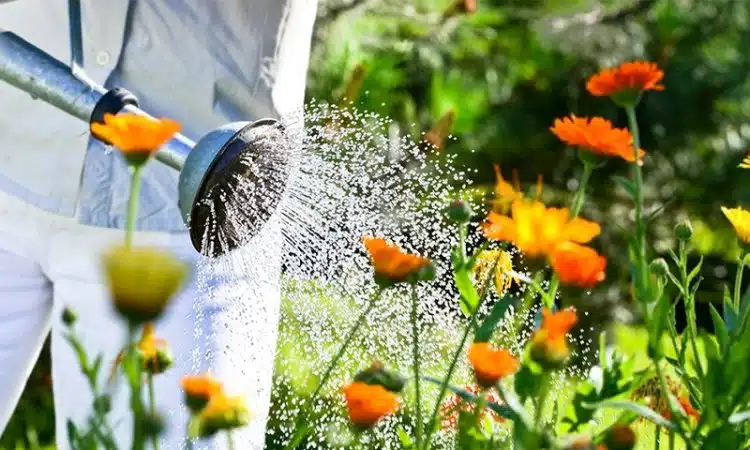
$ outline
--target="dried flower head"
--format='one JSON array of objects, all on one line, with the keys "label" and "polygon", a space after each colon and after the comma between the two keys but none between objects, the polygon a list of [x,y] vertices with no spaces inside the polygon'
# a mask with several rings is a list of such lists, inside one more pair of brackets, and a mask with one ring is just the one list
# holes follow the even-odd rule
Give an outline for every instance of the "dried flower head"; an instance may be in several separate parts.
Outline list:
[{"label": "dried flower head", "polygon": [[494,266],[494,277],[496,292],[501,296],[510,288],[514,280],[513,273],[512,255],[509,252],[500,250],[489,250],[481,253],[477,258],[474,266],[472,272],[476,284],[480,286],[484,285],[489,277],[493,275],[491,272]]}]

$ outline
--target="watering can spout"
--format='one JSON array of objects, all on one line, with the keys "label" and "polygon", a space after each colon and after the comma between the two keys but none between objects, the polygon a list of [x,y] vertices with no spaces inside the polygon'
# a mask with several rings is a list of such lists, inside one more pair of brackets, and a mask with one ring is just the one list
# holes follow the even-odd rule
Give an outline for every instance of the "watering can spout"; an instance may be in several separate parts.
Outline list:
[{"label": "watering can spout", "polygon": [[[212,131],[195,143],[184,135],[177,134],[156,152],[155,159],[179,171],[179,206],[184,222],[189,229],[193,246],[205,256],[218,256],[240,246],[259,231],[275,210],[282,197],[289,174],[290,145],[285,132],[276,120],[264,119],[254,122],[235,122]],[[88,123],[101,122],[105,113],[115,114],[122,112],[151,116],[138,107],[138,102],[134,95],[123,89],[116,88],[108,90],[91,80],[81,71],[72,71],[70,67],[13,33],[0,28],[0,79],[57,108]]]}]

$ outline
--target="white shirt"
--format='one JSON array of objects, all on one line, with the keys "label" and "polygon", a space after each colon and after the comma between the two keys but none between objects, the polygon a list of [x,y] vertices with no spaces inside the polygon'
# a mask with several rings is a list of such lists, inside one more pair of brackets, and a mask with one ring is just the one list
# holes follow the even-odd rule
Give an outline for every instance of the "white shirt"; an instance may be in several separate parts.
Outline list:
[{"label": "white shirt", "polygon": [[[137,95],[141,107],[152,115],[169,117],[181,122],[185,136],[197,140],[214,128],[231,121],[282,118],[297,113],[302,107],[317,0],[81,0],[84,56],[83,68],[89,77],[108,88],[121,86]],[[89,137],[88,125],[0,80],[0,189],[46,210],[77,218],[83,224],[110,227],[124,227],[130,174],[120,154],[106,150],[100,142]],[[11,31],[67,64],[70,60],[67,0],[0,0],[0,29]],[[145,169],[137,225],[138,229],[174,231],[185,230],[177,205],[177,171],[154,161]]]}]

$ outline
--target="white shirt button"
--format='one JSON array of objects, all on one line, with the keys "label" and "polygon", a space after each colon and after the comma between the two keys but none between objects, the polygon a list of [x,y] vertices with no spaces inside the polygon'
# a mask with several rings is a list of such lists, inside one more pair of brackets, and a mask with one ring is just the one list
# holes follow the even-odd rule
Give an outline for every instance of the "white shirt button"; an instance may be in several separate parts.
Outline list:
[{"label": "white shirt button", "polygon": [[104,66],[108,65],[111,59],[111,54],[107,51],[101,51],[97,53],[96,57],[96,61],[98,65]]}]

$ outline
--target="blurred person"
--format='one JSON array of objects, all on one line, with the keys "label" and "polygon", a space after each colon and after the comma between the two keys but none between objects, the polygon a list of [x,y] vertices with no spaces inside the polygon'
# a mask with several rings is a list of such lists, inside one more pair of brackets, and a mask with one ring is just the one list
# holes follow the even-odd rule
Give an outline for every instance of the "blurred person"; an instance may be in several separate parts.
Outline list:
[{"label": "blurred person", "polygon": [[[111,246],[122,243],[130,178],[123,157],[89,135],[88,125],[0,80],[0,431],[6,427],[50,329],[58,449],[67,450],[66,420],[85,427],[92,400],[71,348],[64,338],[60,311],[68,305],[78,313],[77,329],[90,356],[103,355],[102,381],[125,341],[125,326],[115,314],[101,270],[101,254]],[[195,141],[215,127],[234,121],[251,121],[267,117],[281,119],[301,111],[317,0],[81,0],[84,70],[91,79],[107,88],[122,87],[137,95],[143,109],[156,117],[168,117],[181,123],[183,134]],[[166,373],[156,377],[157,409],[166,416],[167,429],[161,440],[162,448],[179,448],[183,445],[187,412],[181,405],[180,377],[190,373],[209,372],[224,382],[230,392],[246,395],[255,417],[247,428],[234,435],[239,448],[262,448],[269,404],[279,309],[280,236],[277,224],[269,223],[251,244],[227,257],[241,259],[247,269],[191,279],[156,325],[156,333],[169,342],[176,364]],[[134,244],[167,248],[194,267],[202,258],[193,248],[177,206],[177,171],[154,161],[144,171]],[[13,32],[63,62],[71,59],[67,0],[0,0],[0,28]],[[116,393],[109,422],[123,448],[130,446],[130,427],[127,390],[122,385]]]}]

